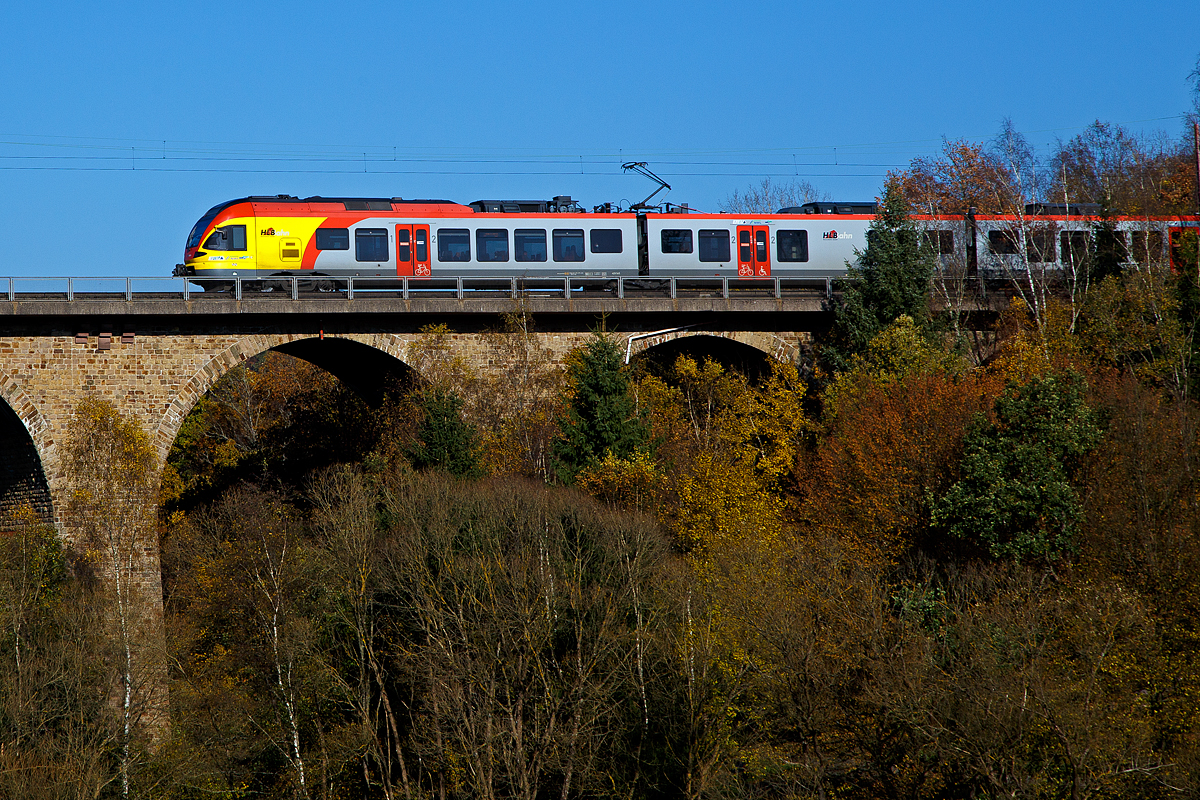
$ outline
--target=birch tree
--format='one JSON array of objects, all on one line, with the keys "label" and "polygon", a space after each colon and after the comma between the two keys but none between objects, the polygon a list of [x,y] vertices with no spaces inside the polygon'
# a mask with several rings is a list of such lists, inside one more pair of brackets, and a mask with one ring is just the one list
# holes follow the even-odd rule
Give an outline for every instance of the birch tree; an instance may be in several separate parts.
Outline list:
[{"label": "birch tree", "polygon": [[125,417],[111,402],[90,396],[79,404],[70,424],[66,449],[67,480],[71,488],[65,516],[98,573],[107,597],[111,636],[115,644],[113,700],[119,711],[119,759],[122,796],[129,796],[131,768],[135,765],[137,745],[156,734],[162,723],[161,713],[165,704],[165,676],[162,665],[161,617],[162,605],[156,537],[157,461],[150,439],[138,423]]}]

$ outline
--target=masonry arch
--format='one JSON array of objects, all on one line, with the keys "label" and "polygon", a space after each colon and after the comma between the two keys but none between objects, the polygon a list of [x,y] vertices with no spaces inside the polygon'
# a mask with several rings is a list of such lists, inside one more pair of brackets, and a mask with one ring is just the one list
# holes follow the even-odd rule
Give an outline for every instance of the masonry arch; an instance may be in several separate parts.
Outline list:
[{"label": "masonry arch", "polygon": [[155,433],[155,446],[160,462],[164,464],[184,420],[204,394],[232,368],[263,352],[274,350],[302,359],[334,375],[374,408],[382,402],[386,389],[397,381],[411,380],[415,373],[404,358],[408,342],[401,336],[389,334],[321,334],[316,335],[268,334],[251,336],[240,340],[209,360],[181,389],[168,408]]},{"label": "masonry arch", "polygon": [[654,372],[665,372],[680,355],[687,355],[699,361],[709,357],[728,368],[737,370],[753,380],[769,372],[771,359],[793,363],[798,355],[797,346],[770,333],[752,332],[720,332],[684,329],[632,341],[631,356]]},{"label": "masonry arch", "polygon": [[38,518],[47,523],[54,522],[54,509],[46,466],[52,456],[53,442],[49,435],[49,427],[29,397],[6,373],[0,372],[0,530],[7,529],[16,522],[19,510],[27,504],[33,509]]}]

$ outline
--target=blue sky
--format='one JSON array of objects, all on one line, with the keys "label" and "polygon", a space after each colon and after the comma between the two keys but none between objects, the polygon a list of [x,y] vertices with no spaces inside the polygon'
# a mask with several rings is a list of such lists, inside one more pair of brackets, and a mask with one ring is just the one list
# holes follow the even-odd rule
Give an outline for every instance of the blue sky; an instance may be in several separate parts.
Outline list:
[{"label": "blue sky", "polygon": [[842,200],[874,197],[886,172],[939,149],[942,138],[989,139],[1006,116],[1040,148],[1071,137],[1096,118],[1177,136],[1193,100],[1187,78],[1200,56],[1200,2],[939,2],[593,3],[362,3],[335,3],[6,3],[0,13],[0,238],[0,275],[167,275],[180,258],[187,231],[203,211],[222,200],[253,194],[520,199],[569,194],[585,204],[640,200],[654,188],[646,179],[619,171],[621,160],[644,160],[674,186],[666,199],[711,211],[718,200],[764,176],[801,177]]}]

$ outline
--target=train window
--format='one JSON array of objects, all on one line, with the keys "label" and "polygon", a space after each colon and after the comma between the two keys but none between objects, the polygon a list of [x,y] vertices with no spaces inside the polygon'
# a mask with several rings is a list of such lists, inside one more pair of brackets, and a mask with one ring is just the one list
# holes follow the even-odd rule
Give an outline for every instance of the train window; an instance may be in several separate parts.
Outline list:
[{"label": "train window", "polygon": [[661,251],[664,253],[693,253],[693,232],[690,230],[680,230],[664,229],[661,233]]},{"label": "train window", "polygon": [[470,232],[466,229],[442,229],[437,232],[438,254],[438,261],[443,262],[467,262],[471,261],[470,248]]},{"label": "train window", "polygon": [[397,241],[397,245],[398,261],[404,263],[410,262],[411,256],[411,251],[410,230],[405,227],[398,226],[396,231]]},{"label": "train window", "polygon": [[224,203],[214,207],[205,213],[196,224],[190,233],[186,243],[187,248],[197,247],[200,243],[204,231],[217,214],[226,207]]},{"label": "train window", "polygon": [[1026,247],[1028,260],[1033,263],[1046,263],[1056,261],[1055,236],[1053,231],[1044,229],[1026,232]]},{"label": "train window", "polygon": [[553,257],[555,262],[579,262],[584,261],[584,233],[582,229],[553,229]]},{"label": "train window", "polygon": [[1018,253],[1018,240],[1016,232],[1011,230],[994,230],[988,232],[989,249],[991,253],[999,255],[1014,255]]},{"label": "train window", "polygon": [[509,258],[508,230],[504,229],[478,229],[476,233],[477,260],[481,262],[507,262]]},{"label": "train window", "polygon": [[728,230],[699,230],[698,235],[698,254],[700,262],[730,262],[730,235]]},{"label": "train window", "polygon": [[316,250],[349,250],[349,230],[346,228],[319,228],[316,232]]},{"label": "train window", "polygon": [[1060,233],[1060,240],[1061,260],[1063,264],[1072,266],[1082,264],[1087,258],[1089,247],[1089,239],[1087,231],[1065,231]]},{"label": "train window", "polygon": [[752,255],[751,234],[749,230],[743,230],[738,233],[739,245],[739,262],[750,262],[753,260]]},{"label": "train window", "polygon": [[387,229],[377,228],[357,228],[355,232],[355,257],[357,262],[375,262],[380,263],[389,261],[388,234]]},{"label": "train window", "polygon": [[515,260],[519,262],[543,262],[547,261],[546,231],[542,229],[515,229],[514,234],[514,246]]},{"label": "train window", "polygon": [[621,229],[591,229],[590,234],[591,253],[621,253],[623,249],[622,233]]},{"label": "train window", "polygon": [[215,229],[203,244],[203,250],[224,251],[246,251],[246,225],[228,225]]},{"label": "train window", "polygon": [[1163,253],[1164,238],[1161,231],[1133,231],[1132,236],[1132,243],[1133,257],[1136,262],[1143,265],[1161,260]]},{"label": "train window", "polygon": [[1106,229],[1101,226],[1096,229],[1095,248],[1098,259],[1109,259],[1117,263],[1123,263],[1129,259],[1127,241],[1125,232]]},{"label": "train window", "polygon": [[756,230],[755,234],[756,250],[756,260],[761,263],[768,262],[767,231],[763,230]]},{"label": "train window", "polygon": [[809,259],[807,230],[779,230],[776,235],[777,243],[777,258],[779,262],[807,262]]},{"label": "train window", "polygon": [[429,257],[428,246],[428,233],[426,227],[415,226],[414,233],[415,255],[415,260],[420,264],[427,262]]},{"label": "train window", "polygon": [[953,231],[925,231],[923,234],[924,243],[929,247],[934,254],[941,255],[950,255],[954,253],[953,238]]}]

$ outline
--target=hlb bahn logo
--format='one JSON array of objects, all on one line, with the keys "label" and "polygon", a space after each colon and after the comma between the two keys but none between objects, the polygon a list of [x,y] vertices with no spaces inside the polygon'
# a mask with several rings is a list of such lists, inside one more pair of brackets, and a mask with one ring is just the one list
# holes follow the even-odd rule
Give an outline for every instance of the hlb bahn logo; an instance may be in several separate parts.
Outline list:
[{"label": "hlb bahn logo", "polygon": [[260,235],[265,236],[273,236],[277,234],[275,230],[272,226],[272,228],[263,229],[260,231]]},{"label": "hlb bahn logo", "polygon": [[822,239],[852,239],[854,234],[847,232],[839,232],[834,230],[823,233]]}]

